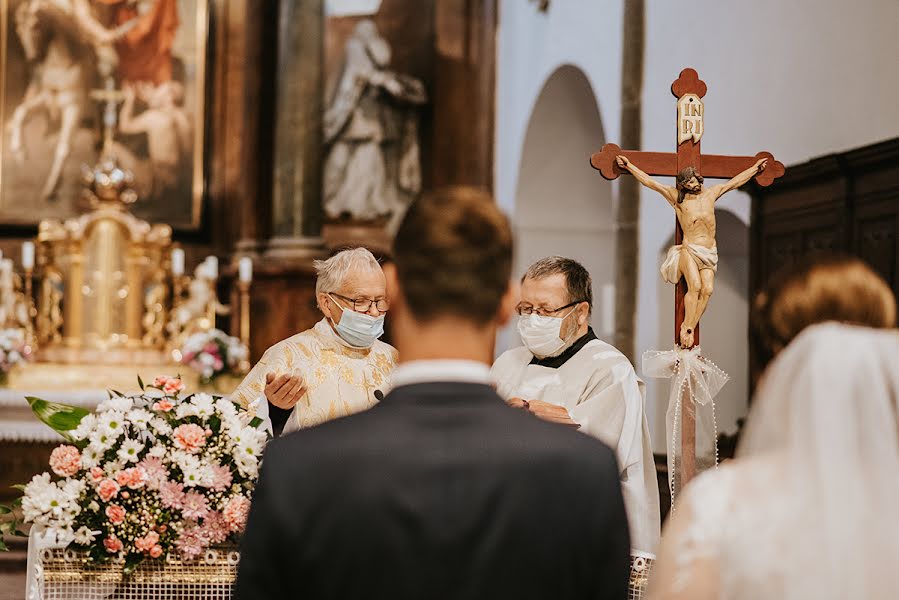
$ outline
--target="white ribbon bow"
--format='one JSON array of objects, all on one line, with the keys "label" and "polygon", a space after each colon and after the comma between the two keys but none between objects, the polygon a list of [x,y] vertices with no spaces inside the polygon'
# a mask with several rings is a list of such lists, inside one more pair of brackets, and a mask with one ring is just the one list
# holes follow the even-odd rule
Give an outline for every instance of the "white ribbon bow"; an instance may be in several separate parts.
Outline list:
[{"label": "white ribbon bow", "polygon": [[[729,379],[728,375],[713,363],[701,355],[701,350],[698,345],[690,349],[679,348],[663,351],[646,351],[643,356],[643,374],[648,377],[672,379],[669,395],[667,416],[669,484],[673,506],[675,493],[676,457],[679,450],[679,443],[681,412],[681,398],[687,398],[696,405],[710,408],[710,419],[696,419],[703,434],[710,428],[715,450],[715,467],[718,463],[717,428],[714,411],[714,399]],[[704,422],[710,422],[710,427],[702,427]],[[696,412],[699,418],[698,406]]]}]

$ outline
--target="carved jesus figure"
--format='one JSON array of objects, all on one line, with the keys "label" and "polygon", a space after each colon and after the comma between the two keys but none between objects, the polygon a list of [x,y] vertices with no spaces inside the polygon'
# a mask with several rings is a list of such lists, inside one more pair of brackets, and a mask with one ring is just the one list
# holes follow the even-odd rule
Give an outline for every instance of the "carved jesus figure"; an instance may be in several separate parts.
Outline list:
[{"label": "carved jesus figure", "polygon": [[696,326],[704,312],[713,291],[718,259],[716,236],[715,202],[727,192],[740,187],[763,171],[767,165],[767,159],[760,159],[752,166],[725,183],[703,188],[703,179],[693,167],[687,167],[677,174],[675,187],[663,185],[655,181],[629,161],[625,156],[620,155],[615,159],[619,167],[627,170],[643,185],[661,194],[674,209],[683,233],[683,243],[670,248],[661,269],[662,277],[668,282],[676,285],[682,275],[688,288],[684,298],[685,315],[679,334],[681,347],[692,348]]}]

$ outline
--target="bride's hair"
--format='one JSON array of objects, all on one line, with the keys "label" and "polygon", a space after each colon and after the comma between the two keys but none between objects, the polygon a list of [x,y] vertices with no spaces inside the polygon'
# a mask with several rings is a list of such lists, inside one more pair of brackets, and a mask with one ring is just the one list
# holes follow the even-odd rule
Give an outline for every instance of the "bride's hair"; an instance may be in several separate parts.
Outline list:
[{"label": "bride's hair", "polygon": [[860,259],[839,256],[823,257],[818,256],[778,273],[754,299],[750,320],[750,329],[755,348],[754,361],[757,373],[761,373],[770,361],[805,328],[813,324],[829,321],[879,328],[891,328],[896,326],[897,305],[895,297],[886,282]]}]

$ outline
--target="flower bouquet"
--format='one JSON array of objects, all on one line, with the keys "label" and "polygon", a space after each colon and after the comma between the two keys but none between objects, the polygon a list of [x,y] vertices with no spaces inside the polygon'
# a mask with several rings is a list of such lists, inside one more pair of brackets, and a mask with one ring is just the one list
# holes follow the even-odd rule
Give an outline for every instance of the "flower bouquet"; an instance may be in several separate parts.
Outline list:
[{"label": "flower bouquet", "polygon": [[234,540],[244,527],[267,433],[259,428],[260,418],[227,400],[200,393],[181,398],[183,385],[179,378],[159,377],[148,387],[139,380],[142,392],[129,396],[113,391],[92,415],[86,410],[29,398],[34,413],[70,441],[52,451],[49,467],[58,478],[48,473],[38,474],[25,487],[21,505],[25,520],[55,532],[57,541],[87,553],[89,561],[123,560],[126,575],[147,558],[160,559],[174,553],[183,560],[194,560],[211,546]]},{"label": "flower bouquet", "polygon": [[207,384],[220,375],[227,373],[236,373],[240,364],[248,358],[248,348],[237,338],[229,335],[218,329],[194,333],[188,337],[180,350],[181,357],[180,362],[199,373],[202,383]]},{"label": "flower bouquet", "polygon": [[17,364],[27,361],[31,355],[31,350],[26,343],[23,330],[19,329],[4,329],[0,331],[0,383],[4,383],[10,370]]}]

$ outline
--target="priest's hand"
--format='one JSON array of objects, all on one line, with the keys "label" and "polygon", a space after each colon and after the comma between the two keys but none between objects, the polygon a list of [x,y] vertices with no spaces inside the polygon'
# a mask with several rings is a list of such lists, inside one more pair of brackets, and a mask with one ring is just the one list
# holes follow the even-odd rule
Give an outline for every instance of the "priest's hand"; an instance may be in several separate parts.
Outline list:
[{"label": "priest's hand", "polygon": [[529,405],[528,401],[518,397],[514,397],[507,400],[507,404],[512,407],[527,410]]},{"label": "priest's hand", "polygon": [[277,407],[284,409],[291,409],[300,400],[307,390],[303,377],[297,372],[288,374],[276,375],[270,372],[266,376],[266,385],[264,389],[264,394],[269,402]]},{"label": "priest's hand", "polygon": [[548,421],[572,427],[579,427],[578,423],[572,420],[568,412],[564,407],[543,401],[539,400],[532,400],[527,402],[527,410],[539,418]]}]

